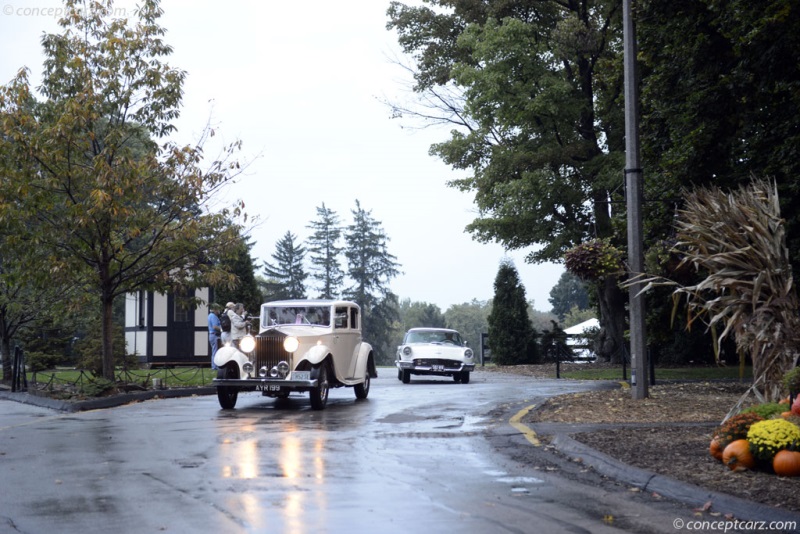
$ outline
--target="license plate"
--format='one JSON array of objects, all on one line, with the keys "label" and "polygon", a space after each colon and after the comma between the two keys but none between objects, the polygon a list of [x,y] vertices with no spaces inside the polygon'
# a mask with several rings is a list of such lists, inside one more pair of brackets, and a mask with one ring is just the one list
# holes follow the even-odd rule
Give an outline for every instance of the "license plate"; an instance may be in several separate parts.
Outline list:
[{"label": "license plate", "polygon": [[432,365],[431,367],[433,371],[444,371],[445,368],[444,365]]},{"label": "license plate", "polygon": [[256,391],[278,392],[282,390],[280,385],[270,384],[260,384],[256,386]]},{"label": "license plate", "polygon": [[305,381],[310,380],[310,371],[293,371],[292,374],[292,379],[294,380],[298,380]]}]

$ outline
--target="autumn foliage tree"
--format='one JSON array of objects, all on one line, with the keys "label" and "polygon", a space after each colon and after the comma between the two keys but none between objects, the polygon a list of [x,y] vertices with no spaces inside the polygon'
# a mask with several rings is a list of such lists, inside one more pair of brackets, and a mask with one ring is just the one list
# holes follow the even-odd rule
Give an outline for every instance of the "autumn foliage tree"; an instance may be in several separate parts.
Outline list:
[{"label": "autumn foliage tree", "polygon": [[23,238],[46,259],[36,267],[47,271],[50,284],[78,288],[91,295],[102,311],[103,376],[114,379],[112,343],[112,303],[118,296],[140,289],[168,291],[204,284],[218,285],[231,282],[231,277],[217,266],[227,244],[240,230],[231,223],[241,212],[241,205],[214,211],[211,207],[214,198],[237,172],[238,165],[232,158],[239,144],[228,146],[219,160],[204,163],[202,145],[213,132],[207,129],[195,146],[180,146],[167,140],[179,115],[185,73],[164,62],[172,49],[163,41],[164,29],[157,24],[162,13],[158,0],[145,0],[136,13],[136,20],[112,19],[112,1],[85,2],[66,0],[61,33],[43,36],[45,59],[39,96],[32,91],[26,68],[0,90],[0,141],[3,152],[0,213],[0,222],[14,218],[26,221]]}]

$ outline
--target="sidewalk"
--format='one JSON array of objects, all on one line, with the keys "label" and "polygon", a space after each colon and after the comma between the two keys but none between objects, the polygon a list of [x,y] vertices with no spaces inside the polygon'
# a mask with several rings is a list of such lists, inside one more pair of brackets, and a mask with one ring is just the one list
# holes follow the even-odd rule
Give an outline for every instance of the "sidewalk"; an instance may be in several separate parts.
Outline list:
[{"label": "sidewalk", "polygon": [[100,409],[107,409],[135,402],[139,402],[156,398],[174,398],[198,395],[216,395],[216,387],[197,387],[175,388],[134,392],[106,397],[95,398],[79,401],[58,400],[31,392],[11,392],[10,386],[0,385],[0,399],[8,400],[37,406],[65,412],[76,412]]}]

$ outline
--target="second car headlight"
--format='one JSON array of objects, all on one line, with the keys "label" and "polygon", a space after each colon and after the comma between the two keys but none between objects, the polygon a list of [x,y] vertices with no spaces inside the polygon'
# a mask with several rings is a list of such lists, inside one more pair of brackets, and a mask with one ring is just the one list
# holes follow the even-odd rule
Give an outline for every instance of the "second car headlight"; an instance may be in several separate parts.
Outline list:
[{"label": "second car headlight", "polygon": [[283,346],[286,351],[290,353],[294,353],[297,349],[299,345],[298,339],[292,336],[288,336],[283,342]]},{"label": "second car headlight", "polygon": [[473,351],[470,349],[466,349],[464,352],[464,356],[467,358],[472,358],[473,356]]},{"label": "second car headlight", "polygon": [[256,345],[255,338],[251,335],[247,335],[241,339],[239,346],[240,350],[245,353],[249,353],[254,350]]}]

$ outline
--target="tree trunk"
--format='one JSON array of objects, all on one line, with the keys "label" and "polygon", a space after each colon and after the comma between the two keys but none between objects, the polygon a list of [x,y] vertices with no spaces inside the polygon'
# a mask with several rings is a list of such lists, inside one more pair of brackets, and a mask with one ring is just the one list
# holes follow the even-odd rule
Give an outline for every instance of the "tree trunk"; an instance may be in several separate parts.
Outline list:
[{"label": "tree trunk", "polygon": [[626,302],[625,293],[618,287],[618,276],[604,278],[598,285],[599,319],[602,330],[600,346],[597,351],[600,358],[611,363],[620,364],[625,353],[625,345],[624,334],[626,326]]},{"label": "tree trunk", "polygon": [[113,350],[113,295],[104,291],[102,299],[102,363],[103,377],[111,381],[115,381],[115,370]]},{"label": "tree trunk", "polygon": [[10,382],[12,375],[12,364],[11,339],[4,321],[0,321],[0,359],[2,359],[2,382]]}]

